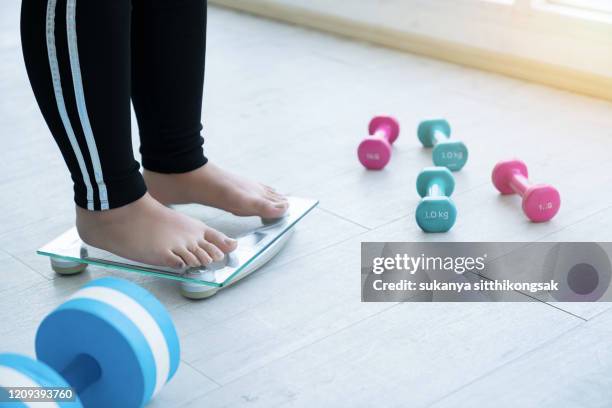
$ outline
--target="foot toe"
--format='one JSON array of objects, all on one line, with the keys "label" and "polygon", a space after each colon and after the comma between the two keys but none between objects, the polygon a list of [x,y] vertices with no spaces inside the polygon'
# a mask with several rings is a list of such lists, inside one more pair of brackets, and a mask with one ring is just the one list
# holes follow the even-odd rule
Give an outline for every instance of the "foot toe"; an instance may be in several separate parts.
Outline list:
[{"label": "foot toe", "polygon": [[267,193],[266,193],[265,197],[273,201],[278,202],[283,202],[287,201],[287,198],[284,196],[278,193],[274,192],[269,192]]},{"label": "foot toe", "polygon": [[186,265],[182,258],[170,251],[168,251],[163,257],[163,265],[173,268],[181,269],[185,267]]},{"label": "foot toe", "polygon": [[199,244],[195,244],[188,250],[194,254],[202,266],[204,266],[209,264],[214,261],[213,260],[213,259],[209,253],[198,245]]},{"label": "foot toe", "polygon": [[220,261],[224,258],[224,254],[223,253],[218,247],[211,243],[205,240],[200,240],[198,243],[199,247],[204,251],[210,256],[212,260],[216,261]]},{"label": "foot toe", "polygon": [[288,203],[281,201],[274,201],[263,198],[259,198],[256,202],[254,207],[256,208],[260,217],[265,218],[279,218],[283,216],[286,212],[288,208]]},{"label": "foot toe", "polygon": [[195,255],[191,252],[185,247],[181,247],[174,249],[172,252],[180,257],[185,263],[187,265],[191,267],[196,267],[201,266],[200,262]]},{"label": "foot toe", "polygon": [[204,239],[218,248],[224,253],[228,253],[233,251],[237,245],[237,241],[228,237],[224,234],[214,229],[210,228],[205,231]]}]

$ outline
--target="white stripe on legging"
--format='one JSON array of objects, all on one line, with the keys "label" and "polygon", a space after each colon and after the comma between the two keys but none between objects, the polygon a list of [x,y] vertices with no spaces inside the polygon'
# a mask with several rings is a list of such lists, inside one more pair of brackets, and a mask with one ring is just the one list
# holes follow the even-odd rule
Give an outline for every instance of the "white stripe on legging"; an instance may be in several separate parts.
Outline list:
[{"label": "white stripe on legging", "polygon": [[76,0],[67,0],[66,11],[67,37],[71,71],[72,71],[73,83],[79,118],[86,140],[94,171],[95,180],[98,186],[100,199],[101,209],[105,210],[109,209],[107,189],[103,177],[102,168],[96,144],[90,122],[86,106],[79,59],[77,40],[76,23]]},{"label": "white stripe on legging", "polygon": [[[32,378],[17,370],[11,367],[5,366],[0,366],[0,387],[4,388],[17,387],[41,387],[41,385],[35,382]],[[31,403],[19,401],[27,407],[46,408],[60,408],[57,403],[52,401]],[[7,406],[11,406],[10,401]]]},{"label": "white stripe on legging", "polygon": [[134,324],[143,336],[148,344],[154,360],[156,372],[156,380],[153,392],[151,398],[156,395],[167,382],[170,369],[170,351],[164,335],[160,327],[148,310],[135,300],[129,296],[117,290],[111,288],[99,286],[90,286],[81,289],[69,298],[72,299],[86,299],[93,300],[107,304],[124,315],[130,321]]},{"label": "white stripe on legging", "polygon": [[87,209],[94,210],[93,190],[88,171],[84,159],[68,116],[64,100],[55,44],[55,12],[57,0],[48,0],[47,4],[46,25],[46,35],[47,49],[54,92],[59,114],[67,134],[69,141],[77,160],[86,187]]}]

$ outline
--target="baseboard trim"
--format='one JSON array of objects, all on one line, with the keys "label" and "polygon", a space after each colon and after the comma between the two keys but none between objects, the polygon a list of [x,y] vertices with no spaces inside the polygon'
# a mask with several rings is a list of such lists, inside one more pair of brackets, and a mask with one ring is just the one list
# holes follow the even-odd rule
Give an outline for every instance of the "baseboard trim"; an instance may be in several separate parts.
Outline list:
[{"label": "baseboard trim", "polygon": [[515,56],[472,47],[450,41],[446,41],[355,21],[349,19],[288,5],[272,0],[209,0],[212,4],[280,21],[286,22],[372,43],[461,65],[488,71],[569,91],[612,101],[612,78]]}]

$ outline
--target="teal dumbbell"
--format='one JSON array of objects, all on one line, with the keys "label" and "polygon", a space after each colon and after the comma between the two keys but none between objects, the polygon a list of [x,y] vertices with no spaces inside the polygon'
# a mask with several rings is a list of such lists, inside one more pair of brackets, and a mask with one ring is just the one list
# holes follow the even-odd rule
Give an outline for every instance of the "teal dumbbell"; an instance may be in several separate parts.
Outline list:
[{"label": "teal dumbbell", "polygon": [[422,230],[426,232],[446,232],[451,229],[455,222],[457,212],[455,204],[450,198],[454,190],[455,182],[452,174],[446,167],[430,167],[422,170],[418,176],[416,185],[418,194],[422,197],[416,211],[416,219],[417,223]]},{"label": "teal dumbbell", "polygon": [[468,150],[463,142],[456,140],[450,139],[451,133],[451,128],[448,122],[443,119],[437,119],[433,120],[427,120],[420,123],[417,130],[417,136],[424,147],[433,147],[432,157],[434,165],[445,167],[452,171],[458,171],[464,166],[468,158]]}]

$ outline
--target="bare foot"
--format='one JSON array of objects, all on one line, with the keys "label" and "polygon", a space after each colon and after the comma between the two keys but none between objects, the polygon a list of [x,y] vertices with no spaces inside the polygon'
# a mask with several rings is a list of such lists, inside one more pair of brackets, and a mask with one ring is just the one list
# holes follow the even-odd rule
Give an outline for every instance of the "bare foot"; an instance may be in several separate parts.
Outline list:
[{"label": "bare foot", "polygon": [[76,207],[76,224],[79,235],[85,243],[131,260],[151,265],[179,268],[188,266],[195,267],[202,266],[223,259],[225,253],[231,252],[236,246],[236,241],[196,220],[163,206],[147,193],[140,199],[122,207],[100,212],[90,211]]},{"label": "bare foot", "polygon": [[236,215],[243,216],[258,216],[264,218],[278,218],[283,216],[288,208],[288,202],[286,198],[267,186],[235,175],[219,168],[210,162],[191,172],[175,174],[165,174],[144,170],[144,177],[148,190],[152,196],[165,205],[178,204],[197,203],[222,209]]}]

